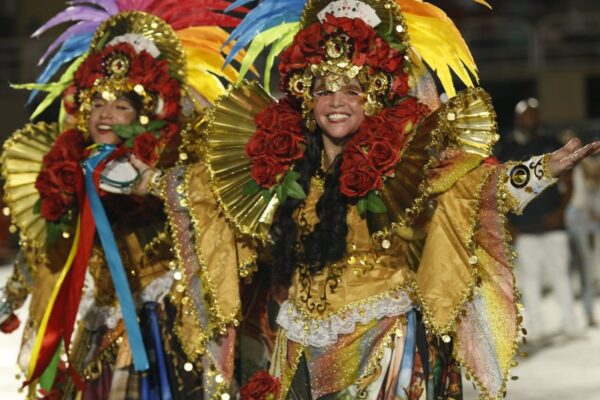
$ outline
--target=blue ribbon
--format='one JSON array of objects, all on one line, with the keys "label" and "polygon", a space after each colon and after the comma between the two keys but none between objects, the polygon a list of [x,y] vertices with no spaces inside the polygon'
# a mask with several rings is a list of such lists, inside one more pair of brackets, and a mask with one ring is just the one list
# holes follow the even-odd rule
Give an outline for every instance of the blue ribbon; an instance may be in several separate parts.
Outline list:
[{"label": "blue ribbon", "polygon": [[103,145],[98,148],[98,152],[89,157],[84,163],[85,169],[85,178],[86,190],[96,227],[119,301],[130,345],[135,370],[139,372],[147,371],[150,367],[137,317],[136,308],[128,283],[125,271],[116,242],[105,211],[94,184],[93,173],[98,164],[115,150],[115,145]]},{"label": "blue ribbon", "polygon": [[148,302],[144,304],[144,313],[147,320],[147,326],[149,329],[145,330],[149,342],[149,347],[154,350],[155,355],[154,357],[158,371],[156,371],[157,378],[160,389],[160,400],[172,400],[173,398],[171,393],[167,369],[166,358],[162,342],[158,320],[157,311],[158,304],[155,302]]}]

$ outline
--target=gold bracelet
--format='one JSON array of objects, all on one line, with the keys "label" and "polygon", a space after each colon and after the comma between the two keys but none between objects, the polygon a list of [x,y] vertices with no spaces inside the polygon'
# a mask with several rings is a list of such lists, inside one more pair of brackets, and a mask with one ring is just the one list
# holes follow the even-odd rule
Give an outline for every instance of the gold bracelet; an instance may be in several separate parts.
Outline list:
[{"label": "gold bracelet", "polygon": [[548,169],[548,162],[550,158],[552,155],[552,153],[547,153],[541,156],[541,163],[543,175],[543,178],[551,180],[556,179],[555,177],[551,176],[551,175]]},{"label": "gold bracelet", "polygon": [[158,169],[154,169],[152,175],[149,180],[147,188],[148,193],[150,193],[160,198],[161,196],[161,192],[160,187],[162,175],[162,171]]}]

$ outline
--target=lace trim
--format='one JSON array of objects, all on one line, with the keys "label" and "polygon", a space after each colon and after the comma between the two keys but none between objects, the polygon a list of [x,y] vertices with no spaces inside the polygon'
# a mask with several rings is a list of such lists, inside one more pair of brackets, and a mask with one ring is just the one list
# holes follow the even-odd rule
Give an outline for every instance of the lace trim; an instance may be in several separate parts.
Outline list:
[{"label": "lace trim", "polygon": [[307,316],[293,303],[286,300],[282,305],[277,318],[277,323],[286,331],[287,339],[300,343],[305,346],[324,347],[336,343],[339,335],[352,333],[355,329],[357,323],[365,324],[370,321],[386,317],[401,315],[414,308],[409,296],[405,291],[401,290],[370,302],[357,304],[329,317],[320,319],[313,319]]}]

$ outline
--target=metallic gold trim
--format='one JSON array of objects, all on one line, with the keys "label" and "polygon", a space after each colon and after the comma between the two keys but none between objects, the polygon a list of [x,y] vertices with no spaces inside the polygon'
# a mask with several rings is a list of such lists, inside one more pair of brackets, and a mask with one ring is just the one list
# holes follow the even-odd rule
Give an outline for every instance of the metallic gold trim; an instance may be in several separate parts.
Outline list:
[{"label": "metallic gold trim", "polygon": [[381,192],[381,197],[388,211],[384,213],[368,215],[369,230],[375,243],[382,243],[393,235],[401,235],[402,231],[411,226],[415,218],[420,214],[432,193],[431,183],[426,179],[428,172],[438,164],[437,158],[443,146],[454,147],[482,158],[490,156],[494,145],[498,140],[496,116],[492,106],[490,97],[482,88],[468,88],[450,100],[419,124],[406,147],[401,154],[401,162],[397,165],[394,177],[387,179]]},{"label": "metallic gold trim", "polygon": [[152,41],[157,47],[161,53],[161,57],[165,58],[169,64],[170,72],[180,81],[185,83],[187,74],[187,64],[184,52],[180,40],[171,26],[157,16],[140,11],[129,11],[127,12],[122,12],[107,19],[100,24],[92,40],[90,48],[95,49],[102,47],[116,37],[127,34],[138,34]]},{"label": "metallic gold trim", "polygon": [[219,98],[212,109],[208,111],[200,128],[206,138],[206,153],[205,158],[210,174],[210,188],[227,220],[240,234],[251,237],[265,243],[269,241],[269,229],[279,202],[274,195],[268,204],[260,193],[245,195],[242,191],[245,184],[250,181],[251,161],[245,156],[245,145],[256,130],[254,118],[257,113],[268,106],[273,100],[257,82],[244,82],[238,86],[229,88],[226,94]]},{"label": "metallic gold trim", "polygon": [[46,222],[40,215],[33,212],[34,207],[40,198],[39,193],[35,187],[37,177],[43,165],[43,158],[48,152],[59,133],[58,123],[48,124],[41,122],[36,124],[28,124],[24,127],[14,132],[12,136],[4,142],[2,155],[0,156],[1,170],[4,181],[4,200],[10,211],[11,221],[21,231],[21,235],[32,242],[36,247],[43,248],[46,238]]}]

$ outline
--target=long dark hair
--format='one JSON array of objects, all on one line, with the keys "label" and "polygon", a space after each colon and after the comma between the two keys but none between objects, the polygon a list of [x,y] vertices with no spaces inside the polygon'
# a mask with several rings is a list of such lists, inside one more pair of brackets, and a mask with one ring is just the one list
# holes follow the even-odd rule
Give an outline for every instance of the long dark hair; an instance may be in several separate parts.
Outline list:
[{"label": "long dark hair", "polygon": [[[317,203],[316,210],[319,221],[314,227],[313,231],[300,237],[298,243],[298,227],[294,217],[294,212],[304,201],[290,198],[280,205],[275,221],[272,226],[271,233],[274,243],[273,262],[273,277],[277,283],[289,284],[292,274],[299,263],[307,264],[311,272],[321,271],[327,264],[337,261],[346,253],[346,237],[348,230],[346,218],[347,212],[348,198],[340,192],[341,155],[335,159],[326,175],[324,187],[324,192]],[[324,148],[320,132],[313,133],[306,131],[306,135],[308,139],[304,158],[296,163],[295,170],[300,173],[299,183],[308,194],[311,178],[319,169],[321,162],[321,153]]]}]

